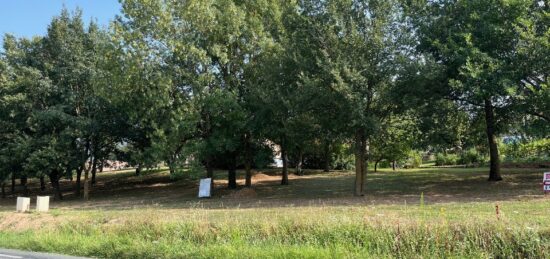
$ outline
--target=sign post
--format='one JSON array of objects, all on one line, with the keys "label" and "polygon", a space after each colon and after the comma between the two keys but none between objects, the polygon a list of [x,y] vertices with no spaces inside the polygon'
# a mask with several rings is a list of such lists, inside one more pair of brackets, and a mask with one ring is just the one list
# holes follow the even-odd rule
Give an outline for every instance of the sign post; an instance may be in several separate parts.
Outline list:
[{"label": "sign post", "polygon": [[550,172],[545,172],[543,178],[543,190],[545,194],[550,193]]}]

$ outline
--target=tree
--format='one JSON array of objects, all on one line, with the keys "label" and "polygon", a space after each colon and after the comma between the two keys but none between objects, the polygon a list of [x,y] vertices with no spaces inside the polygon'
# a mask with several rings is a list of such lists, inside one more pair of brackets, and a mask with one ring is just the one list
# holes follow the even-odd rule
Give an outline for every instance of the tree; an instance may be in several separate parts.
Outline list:
[{"label": "tree", "polygon": [[428,60],[432,58],[443,67],[441,77],[445,83],[435,85],[439,88],[433,91],[464,106],[477,108],[484,113],[486,128],[487,141],[490,152],[490,166],[489,181],[496,181],[502,180],[500,172],[500,162],[497,143],[497,135],[505,129],[508,120],[503,116],[509,113],[513,106],[513,93],[523,92],[523,82],[542,76],[539,69],[529,69],[526,74],[522,63],[525,59],[520,53],[521,42],[519,35],[529,30],[529,26],[524,27],[524,22],[531,20],[534,16],[530,15],[530,10],[537,5],[530,1],[512,1],[496,0],[492,1],[470,0],[469,1],[417,2],[421,7],[412,11],[412,16],[420,41],[418,49],[429,55]]},{"label": "tree", "polygon": [[314,42],[319,46],[319,54],[316,58],[321,70],[318,74],[323,75],[328,75],[325,85],[332,91],[344,97],[345,102],[352,108],[343,107],[341,115],[349,111],[351,118],[346,125],[346,131],[354,144],[356,177],[355,182],[355,194],[359,196],[364,195],[367,169],[368,150],[371,137],[374,135],[379,125],[380,115],[384,113],[383,108],[384,101],[380,98],[392,83],[392,78],[395,74],[395,59],[400,56],[398,48],[402,31],[400,20],[401,16],[396,2],[392,1],[343,1],[312,2],[304,0],[303,15],[311,17],[317,26],[312,30]]},{"label": "tree", "polygon": [[[120,33],[125,35],[127,44],[133,46],[129,50],[147,52],[146,58],[154,57],[161,62],[156,65],[168,72],[168,80],[174,94],[184,96],[191,100],[191,114],[196,114],[198,119],[196,133],[189,136],[202,139],[197,156],[205,162],[208,177],[212,176],[212,163],[215,156],[223,156],[228,163],[228,180],[230,188],[236,188],[236,179],[235,170],[240,147],[249,145],[242,145],[243,140],[249,141],[250,132],[246,127],[249,116],[243,104],[246,92],[246,67],[253,63],[254,58],[270,40],[264,26],[277,8],[277,1],[250,2],[230,1],[170,2],[154,1],[123,1],[123,10],[126,19],[120,19]],[[187,109],[180,109],[188,114]]]},{"label": "tree", "polygon": [[[10,164],[12,173],[21,172],[24,176],[49,177],[59,199],[63,199],[58,180],[64,175],[72,175],[73,169],[79,172],[85,171],[85,199],[88,195],[88,172],[95,170],[101,155],[106,155],[105,147],[113,145],[105,138],[107,123],[100,121],[106,119],[102,114],[106,104],[95,95],[93,79],[96,72],[96,62],[99,57],[96,48],[105,37],[95,24],[91,23],[86,29],[83,24],[80,11],[70,14],[67,10],[63,10],[60,16],[53,18],[45,37],[30,40],[24,39],[18,40],[10,36],[6,36],[4,48],[7,62],[12,69],[11,82],[4,98],[12,99],[2,120],[12,126],[7,129],[7,145],[5,150],[24,151],[24,156]],[[76,191],[80,192],[80,173],[78,174]]]},{"label": "tree", "polygon": [[370,160],[374,162],[374,169],[376,173],[380,161],[385,160],[392,162],[392,166],[395,171],[396,162],[406,159],[409,154],[412,150],[415,144],[417,134],[417,124],[414,117],[401,114],[400,115],[392,114],[388,111],[390,114],[383,119],[377,132],[371,139]]}]

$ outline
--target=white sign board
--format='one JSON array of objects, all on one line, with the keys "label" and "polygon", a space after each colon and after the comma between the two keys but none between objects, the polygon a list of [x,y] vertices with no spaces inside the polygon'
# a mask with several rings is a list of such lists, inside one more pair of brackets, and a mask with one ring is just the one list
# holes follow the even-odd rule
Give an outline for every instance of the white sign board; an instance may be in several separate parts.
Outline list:
[{"label": "white sign board", "polygon": [[48,212],[49,208],[49,201],[50,197],[48,196],[37,196],[37,200],[36,211],[41,212]]},{"label": "white sign board", "polygon": [[543,178],[543,190],[546,194],[546,192],[550,192],[550,172],[545,172]]},{"label": "white sign board", "polygon": [[16,210],[18,212],[25,212],[30,211],[30,198],[26,197],[17,197]]},{"label": "white sign board", "polygon": [[198,197],[201,198],[206,198],[211,197],[211,190],[212,178],[205,178],[200,180],[199,191]]}]

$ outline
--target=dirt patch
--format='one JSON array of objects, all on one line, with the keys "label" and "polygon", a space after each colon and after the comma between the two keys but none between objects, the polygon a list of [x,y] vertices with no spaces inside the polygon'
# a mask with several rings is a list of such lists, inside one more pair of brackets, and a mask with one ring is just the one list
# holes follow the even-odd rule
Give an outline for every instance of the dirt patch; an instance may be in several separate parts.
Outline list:
[{"label": "dirt patch", "polygon": [[52,215],[48,214],[14,213],[6,213],[0,216],[0,231],[17,231],[36,230],[40,229],[47,228],[57,225],[57,221]]},{"label": "dirt patch", "polygon": [[223,196],[222,198],[253,198],[257,197],[257,195],[256,191],[252,188],[242,188],[244,189],[237,190],[232,192],[228,194]]},{"label": "dirt patch", "polygon": [[254,175],[252,179],[257,182],[262,181],[268,180],[266,181],[273,180],[277,180],[281,178],[280,176],[275,176],[269,175],[262,173],[258,173]]}]

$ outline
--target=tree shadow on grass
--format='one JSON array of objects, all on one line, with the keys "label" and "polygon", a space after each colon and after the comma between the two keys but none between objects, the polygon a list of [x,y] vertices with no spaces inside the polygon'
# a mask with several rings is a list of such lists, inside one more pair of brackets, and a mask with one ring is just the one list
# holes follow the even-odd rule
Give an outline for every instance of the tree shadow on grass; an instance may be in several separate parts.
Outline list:
[{"label": "tree shadow on grass", "polygon": [[[121,210],[139,208],[209,208],[213,209],[226,208],[288,207],[305,206],[338,206],[384,204],[418,204],[422,193],[426,203],[497,201],[539,198],[543,197],[540,184],[543,170],[531,169],[503,169],[505,180],[500,182],[487,182],[487,169],[438,169],[406,170],[398,172],[387,171],[367,174],[366,196],[354,198],[353,193],[354,174],[350,172],[334,172],[324,173],[318,170],[307,172],[305,176],[290,175],[290,184],[285,186],[280,185],[280,176],[278,170],[271,170],[267,173],[261,172],[254,179],[253,196],[237,197],[230,195],[238,191],[226,190],[225,172],[217,172],[214,196],[209,199],[197,199],[198,181],[194,180],[172,181],[166,171],[159,170],[136,176],[128,172],[98,174],[98,182],[91,192],[91,199],[86,202],[72,195],[72,183],[66,180],[61,182],[66,194],[64,202],[52,200],[52,208],[69,209],[87,209]],[[0,201],[0,210],[12,211],[15,206],[15,196]],[[38,184],[33,182],[29,186],[32,197],[40,193]],[[244,183],[244,172],[238,172],[238,181],[241,187]]]}]

